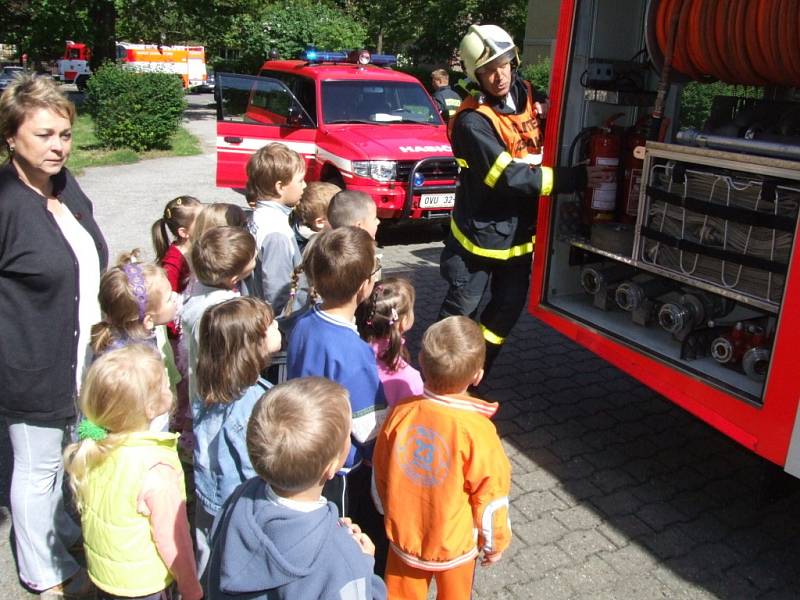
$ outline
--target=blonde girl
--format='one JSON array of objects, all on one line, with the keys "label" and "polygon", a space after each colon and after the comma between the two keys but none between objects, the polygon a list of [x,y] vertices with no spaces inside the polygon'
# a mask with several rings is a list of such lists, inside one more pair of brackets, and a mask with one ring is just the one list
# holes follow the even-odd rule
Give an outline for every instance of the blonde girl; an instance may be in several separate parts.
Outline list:
[{"label": "blonde girl", "polygon": [[[176,366],[173,351],[167,336],[165,325],[174,320],[178,307],[178,296],[172,289],[164,270],[155,264],[138,262],[138,251],[121,256],[117,266],[110,269],[101,277],[99,299],[103,320],[92,327],[91,346],[95,356],[136,343],[145,343],[158,351],[162,357],[164,368],[174,393],[181,378]],[[165,430],[169,424],[165,422],[161,425]]]},{"label": "blonde girl", "polygon": [[192,234],[192,239],[200,239],[204,233],[210,229],[217,227],[226,226],[241,227],[246,228],[247,222],[247,216],[244,210],[240,207],[234,204],[226,203],[215,203],[204,206],[198,215]]},{"label": "blonde girl", "polygon": [[78,442],[68,446],[64,454],[65,466],[81,517],[88,574],[100,592],[100,599],[124,597],[164,598],[175,580],[183,599],[196,600],[203,597],[195,568],[186,510],[183,475],[176,448],[177,434],[149,431],[151,423],[171,408],[172,397],[159,355],[145,344],[134,344],[101,356],[89,369],[81,391],[80,406],[84,418],[78,426]]},{"label": "blonde girl", "polygon": [[[164,209],[162,217],[155,221],[151,228],[151,235],[156,257],[156,263],[164,268],[172,290],[179,294],[183,292],[187,285],[191,274],[188,257],[191,253],[191,237],[196,219],[203,206],[201,202],[192,196],[180,196],[168,202]],[[172,322],[168,326],[171,338],[177,338],[179,333],[176,323]]]},{"label": "blonde girl", "polygon": [[241,297],[228,300],[207,309],[200,322],[197,376],[198,397],[192,399],[193,427],[196,438],[194,454],[194,473],[196,505],[195,520],[199,573],[203,572],[209,556],[208,537],[213,520],[225,501],[239,484],[256,475],[247,452],[245,434],[253,406],[272,385],[259,375],[268,366],[270,355],[280,350],[281,336],[271,307],[263,300],[251,297]]},{"label": "blonde girl", "polygon": [[408,352],[405,346],[404,334],[413,326],[415,291],[409,280],[403,278],[390,277],[376,283],[371,296],[359,306],[356,315],[359,332],[362,338],[370,344],[376,356],[378,371],[389,406],[393,406],[403,399],[412,396],[422,394],[423,384],[419,371],[409,364]]}]

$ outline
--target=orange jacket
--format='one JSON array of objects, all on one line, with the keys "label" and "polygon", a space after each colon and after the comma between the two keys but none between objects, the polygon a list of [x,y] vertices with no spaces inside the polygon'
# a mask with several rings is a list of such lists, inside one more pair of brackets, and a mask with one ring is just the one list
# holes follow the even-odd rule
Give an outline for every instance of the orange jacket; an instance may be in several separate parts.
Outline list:
[{"label": "orange jacket", "polygon": [[393,408],[378,436],[373,456],[374,480],[373,495],[379,510],[384,511],[387,536],[393,548],[408,565],[425,570],[438,571],[450,569],[475,558],[480,550],[491,552],[503,551],[510,543],[511,529],[508,514],[508,498],[511,482],[511,467],[490,417],[497,411],[497,405],[464,395],[437,396],[425,389],[425,394],[404,400]]}]

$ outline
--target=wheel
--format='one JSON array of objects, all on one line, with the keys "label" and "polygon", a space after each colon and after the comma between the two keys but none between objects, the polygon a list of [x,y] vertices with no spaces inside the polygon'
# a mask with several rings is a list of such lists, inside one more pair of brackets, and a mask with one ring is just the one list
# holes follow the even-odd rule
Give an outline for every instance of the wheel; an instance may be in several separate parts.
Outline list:
[{"label": "wheel", "polygon": [[337,171],[333,171],[326,174],[321,180],[325,182],[331,183],[337,186],[342,190],[345,190],[346,188],[342,175]]}]

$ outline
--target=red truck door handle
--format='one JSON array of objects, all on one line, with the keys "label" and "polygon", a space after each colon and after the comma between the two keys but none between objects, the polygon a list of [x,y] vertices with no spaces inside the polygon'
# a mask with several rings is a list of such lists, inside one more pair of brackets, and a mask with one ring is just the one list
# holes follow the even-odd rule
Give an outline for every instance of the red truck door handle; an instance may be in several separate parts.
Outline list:
[{"label": "red truck door handle", "polygon": [[224,139],[225,142],[233,144],[239,144],[243,142],[243,137],[225,136]]}]

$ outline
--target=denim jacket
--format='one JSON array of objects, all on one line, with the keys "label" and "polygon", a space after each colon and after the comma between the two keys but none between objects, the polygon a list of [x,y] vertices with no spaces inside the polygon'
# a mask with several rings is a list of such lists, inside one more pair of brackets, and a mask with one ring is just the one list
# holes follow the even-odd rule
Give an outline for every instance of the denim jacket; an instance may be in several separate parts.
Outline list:
[{"label": "denim jacket", "polygon": [[249,458],[246,445],[246,432],[249,419],[255,404],[273,385],[262,378],[246,390],[240,398],[227,404],[219,404],[207,405],[197,397],[192,400],[193,428],[196,439],[194,453],[194,476],[196,496],[208,513],[215,515],[236,487],[246,480],[256,476]]}]

